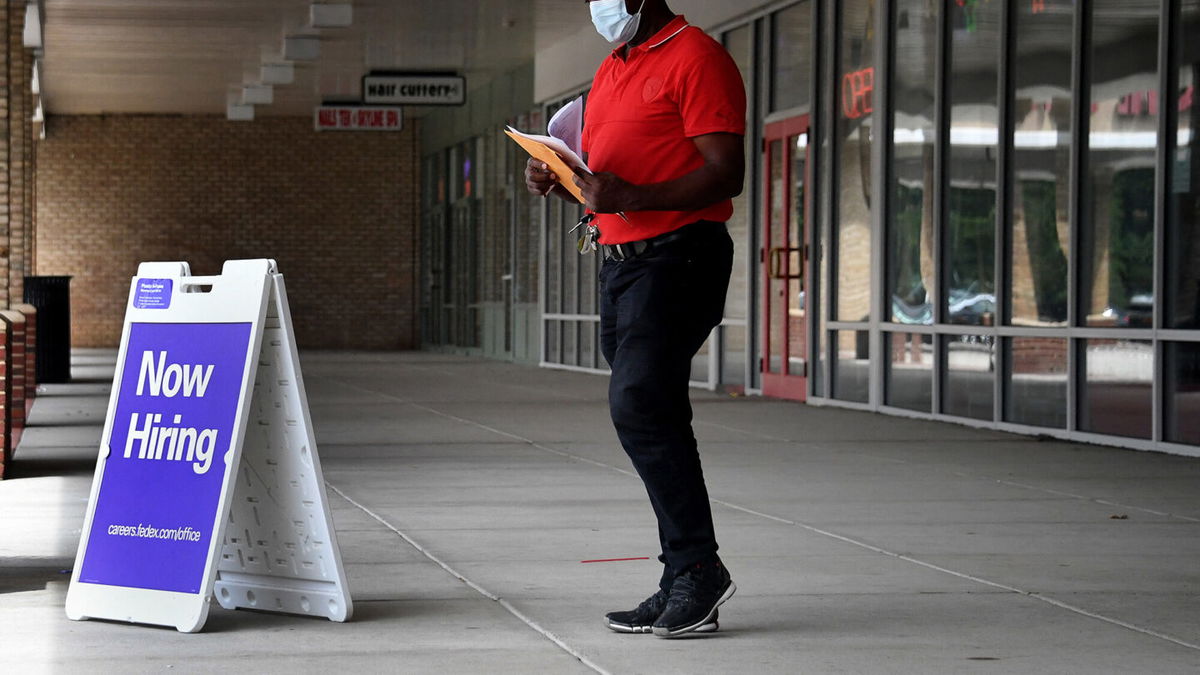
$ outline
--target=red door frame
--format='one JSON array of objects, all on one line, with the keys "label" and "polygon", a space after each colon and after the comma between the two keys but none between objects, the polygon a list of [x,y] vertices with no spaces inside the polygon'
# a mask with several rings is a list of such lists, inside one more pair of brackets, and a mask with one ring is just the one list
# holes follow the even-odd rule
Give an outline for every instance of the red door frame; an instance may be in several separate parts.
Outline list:
[{"label": "red door frame", "polygon": [[[763,146],[760,159],[763,172],[763,202],[762,245],[760,259],[762,288],[761,375],[763,394],[767,396],[803,401],[807,398],[807,368],[810,361],[808,353],[803,354],[806,372],[790,373],[790,323],[788,319],[788,300],[773,302],[771,286],[773,268],[779,266],[779,272],[786,276],[791,273],[789,255],[782,255],[778,266],[772,258],[776,256],[776,234],[782,234],[785,241],[791,229],[792,209],[792,173],[794,148],[790,147],[787,139],[810,132],[810,115],[802,115],[767,124],[764,129]],[[781,146],[784,152],[782,171],[784,221],[782,231],[772,232],[771,205],[774,196],[771,181],[771,157],[770,144],[774,141],[782,141]],[[805,226],[801,236],[805,241],[788,243],[799,244],[802,270],[801,283],[806,292],[810,288],[811,266],[807,264],[807,241],[810,224],[810,210],[812,165],[807,159],[808,151],[806,144],[804,207]],[[782,330],[781,373],[770,373],[770,342],[772,330]],[[806,294],[806,319],[800,330],[807,331],[807,310],[812,304]],[[808,352],[808,339],[804,343]]]}]

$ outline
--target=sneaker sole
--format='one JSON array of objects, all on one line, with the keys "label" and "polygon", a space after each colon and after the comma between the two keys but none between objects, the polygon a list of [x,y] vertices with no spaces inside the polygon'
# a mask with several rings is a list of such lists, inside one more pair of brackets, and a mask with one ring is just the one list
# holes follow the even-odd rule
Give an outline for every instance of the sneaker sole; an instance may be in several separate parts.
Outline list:
[{"label": "sneaker sole", "polygon": [[[728,587],[715,603],[708,614],[699,622],[673,630],[665,627],[653,627],[652,631],[656,636],[664,638],[671,638],[694,632],[714,632],[718,623],[712,620],[720,605],[729,599],[736,590],[736,584],[731,580]],[[709,625],[715,626],[710,630],[701,630]]]},{"label": "sneaker sole", "polygon": [[[627,634],[649,634],[653,632],[652,626],[634,626],[618,624],[606,621],[605,625],[611,630],[615,632]],[[711,633],[719,630],[719,621],[714,620],[709,622],[704,623],[692,631],[698,633]]]}]

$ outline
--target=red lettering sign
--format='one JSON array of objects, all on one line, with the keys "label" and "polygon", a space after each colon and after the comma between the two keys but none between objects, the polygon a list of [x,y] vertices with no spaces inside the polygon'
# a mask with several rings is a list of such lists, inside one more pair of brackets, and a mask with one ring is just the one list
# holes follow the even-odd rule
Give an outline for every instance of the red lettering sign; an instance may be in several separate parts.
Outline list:
[{"label": "red lettering sign", "polygon": [[848,73],[843,77],[842,92],[843,114],[850,119],[858,119],[873,112],[874,67],[869,67],[861,70]]},{"label": "red lettering sign", "polygon": [[402,129],[402,116],[399,108],[394,108],[371,106],[341,106],[328,105],[317,108],[314,117],[314,123],[317,130],[349,130],[396,131]]}]

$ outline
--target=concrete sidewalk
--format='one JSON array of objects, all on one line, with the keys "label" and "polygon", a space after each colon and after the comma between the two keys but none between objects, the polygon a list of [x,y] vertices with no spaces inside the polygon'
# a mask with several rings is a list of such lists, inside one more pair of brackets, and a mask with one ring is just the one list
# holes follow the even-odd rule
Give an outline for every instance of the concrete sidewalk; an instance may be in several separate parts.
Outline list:
[{"label": "concrete sidewalk", "polygon": [[65,618],[62,608],[90,483],[113,370],[113,352],[76,354],[76,384],[44,387],[16,457],[14,479],[0,483],[0,672],[146,672],[179,671],[481,673],[1195,673],[1200,663],[1200,460],[1024,438],[989,431],[776,401],[694,392],[696,420],[723,555],[740,589],[722,609],[720,633],[677,640],[611,633],[600,624],[604,611],[632,607],[654,590],[658,571],[653,561],[582,563],[587,560],[655,556],[657,536],[645,494],[616,441],[606,413],[606,378],[434,354],[304,354],[303,365],[332,507],[355,602],[355,618],[348,623],[213,608],[203,634]]}]

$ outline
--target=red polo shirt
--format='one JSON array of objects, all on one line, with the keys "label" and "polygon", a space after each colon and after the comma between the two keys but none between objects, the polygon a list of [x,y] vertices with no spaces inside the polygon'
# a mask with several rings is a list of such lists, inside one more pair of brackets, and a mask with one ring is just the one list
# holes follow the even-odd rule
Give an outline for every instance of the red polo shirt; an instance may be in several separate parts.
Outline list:
[{"label": "red polo shirt", "polygon": [[[586,106],[582,148],[588,155],[588,165],[595,172],[610,172],[631,183],[641,185],[672,181],[701,167],[705,163],[691,138],[712,133],[745,134],[746,101],[744,85],[735,62],[721,45],[699,29],[689,25],[683,16],[677,16],[663,29],[640,46],[630,46],[624,59],[616,49],[598,68]],[[645,239],[671,231],[698,220],[727,221],[732,214],[732,201],[724,200],[699,211],[647,211],[626,213],[628,223],[615,214],[600,214],[597,219],[602,243],[614,244]]]}]

